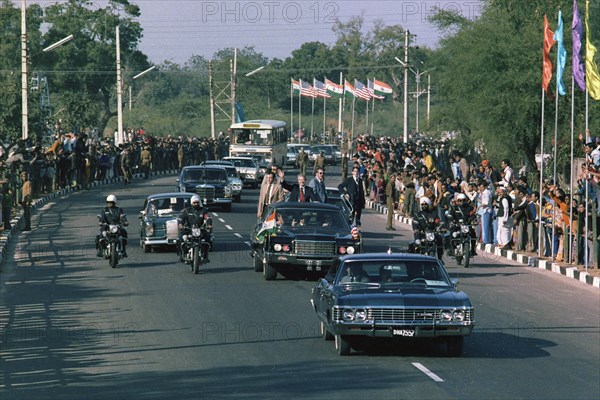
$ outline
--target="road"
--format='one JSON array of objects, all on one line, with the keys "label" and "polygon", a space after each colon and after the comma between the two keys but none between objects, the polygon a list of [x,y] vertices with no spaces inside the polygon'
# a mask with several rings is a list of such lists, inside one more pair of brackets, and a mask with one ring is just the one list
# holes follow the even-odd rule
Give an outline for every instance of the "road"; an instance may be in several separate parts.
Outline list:
[{"label": "road", "polygon": [[[192,275],[188,266],[178,263],[174,252],[164,249],[146,255],[136,245],[139,223],[137,216],[146,195],[175,189],[175,176],[166,176],[113,188],[129,217],[129,258],[112,270],[107,261],[95,257],[96,216],[109,190],[101,187],[55,199],[34,215],[32,231],[21,234],[0,274],[0,397],[4,399],[63,399],[300,398],[331,399],[454,398],[477,399],[597,399],[600,392],[600,294],[597,289],[570,279],[487,255],[476,257],[471,268],[462,269],[447,259],[449,274],[460,279],[460,288],[468,293],[476,308],[476,330],[466,340],[463,358],[446,358],[442,347],[423,343],[373,343],[347,357],[337,357],[332,342],[325,342],[318,336],[318,324],[308,298],[315,281],[283,279],[269,282],[253,270],[246,243],[255,218],[258,190],[245,189],[241,203],[234,204],[232,213],[213,212],[218,246],[200,275]],[[386,231],[384,216],[369,212],[362,217],[366,249],[370,251],[398,250],[412,235],[404,226],[393,232]],[[330,176],[331,184],[338,183],[339,177]]]}]

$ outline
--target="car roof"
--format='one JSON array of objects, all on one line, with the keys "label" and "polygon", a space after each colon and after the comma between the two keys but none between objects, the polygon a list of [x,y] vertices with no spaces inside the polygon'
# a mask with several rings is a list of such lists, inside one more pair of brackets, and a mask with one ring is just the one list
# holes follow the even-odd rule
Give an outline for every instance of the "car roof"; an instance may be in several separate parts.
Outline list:
[{"label": "car roof", "polygon": [[178,197],[185,198],[191,198],[194,194],[195,193],[183,192],[167,192],[165,193],[159,193],[150,195],[146,198],[149,200],[161,198],[168,198],[175,197],[180,198]]},{"label": "car roof", "polygon": [[311,210],[317,210],[319,209],[340,211],[339,207],[334,205],[316,202],[281,202],[273,205],[273,207],[277,209],[280,208],[295,208]]},{"label": "car roof", "polygon": [[229,166],[233,166],[233,164],[228,161],[212,160],[208,160],[199,165],[214,165]]},{"label": "car roof", "polygon": [[187,170],[198,169],[198,170],[202,169],[217,170],[224,170],[223,166],[215,165],[202,165],[198,166],[184,166],[182,169],[182,171]]},{"label": "car roof", "polygon": [[229,157],[225,157],[222,159],[226,160],[235,159],[249,160],[253,160],[253,158],[251,157],[234,156],[233,156]]},{"label": "car roof", "polygon": [[393,261],[397,260],[408,261],[438,261],[438,259],[434,257],[419,254],[407,253],[400,252],[398,253],[363,253],[351,255],[340,257],[340,261],[363,261],[361,260],[375,261],[379,260],[384,261]]}]

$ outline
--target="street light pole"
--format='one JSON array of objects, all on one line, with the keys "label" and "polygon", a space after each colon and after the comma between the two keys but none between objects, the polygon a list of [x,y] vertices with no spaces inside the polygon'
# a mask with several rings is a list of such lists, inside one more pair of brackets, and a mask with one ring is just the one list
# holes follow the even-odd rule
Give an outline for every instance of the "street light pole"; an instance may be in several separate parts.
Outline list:
[{"label": "street light pole", "polygon": [[21,0],[21,56],[22,78],[22,140],[28,140],[28,81],[27,58],[27,43],[26,20],[26,0]]},{"label": "street light pole", "polygon": [[116,49],[117,83],[117,105],[118,127],[115,139],[114,141],[116,146],[124,142],[123,129],[123,118],[122,95],[122,73],[121,69],[120,48],[120,32],[118,24],[116,27]]},{"label": "street light pole", "polygon": [[409,36],[409,30],[405,31],[404,56],[404,105],[403,109],[404,113],[403,124],[403,142],[406,143],[408,142],[408,76],[409,62],[408,58]]}]

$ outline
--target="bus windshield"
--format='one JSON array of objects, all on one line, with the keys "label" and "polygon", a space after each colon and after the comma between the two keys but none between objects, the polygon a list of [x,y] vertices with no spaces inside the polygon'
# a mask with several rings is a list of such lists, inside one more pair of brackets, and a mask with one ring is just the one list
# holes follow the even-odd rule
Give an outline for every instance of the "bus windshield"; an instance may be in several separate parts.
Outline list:
[{"label": "bus windshield", "polygon": [[263,146],[268,146],[273,145],[273,139],[272,130],[268,129],[251,129],[245,128],[243,129],[233,129],[232,132],[234,139],[234,144],[258,145]]}]

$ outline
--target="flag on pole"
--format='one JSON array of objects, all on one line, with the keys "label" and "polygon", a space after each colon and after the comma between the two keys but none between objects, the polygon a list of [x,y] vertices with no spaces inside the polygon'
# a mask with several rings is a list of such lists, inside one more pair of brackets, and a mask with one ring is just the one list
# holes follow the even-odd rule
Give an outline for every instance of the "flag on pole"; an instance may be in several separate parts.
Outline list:
[{"label": "flag on pole", "polygon": [[300,95],[303,96],[313,98],[317,97],[316,91],[314,89],[308,82],[301,80],[300,81]]},{"label": "flag on pole", "polygon": [[314,88],[317,97],[326,98],[330,98],[331,96],[327,91],[324,83],[318,80],[314,79]]},{"label": "flag on pole", "polygon": [[325,85],[327,93],[332,97],[336,98],[340,98],[342,97],[344,93],[344,89],[343,85],[339,85],[327,79],[325,79]]},{"label": "flag on pole", "polygon": [[355,90],[354,86],[350,84],[347,80],[345,80],[344,87],[344,95],[347,97],[355,97]]},{"label": "flag on pole", "polygon": [[263,243],[266,236],[274,234],[276,231],[276,212],[274,212],[269,216],[268,216],[262,224],[261,228],[257,234],[256,238],[259,243]]},{"label": "flag on pole", "polygon": [[595,54],[597,50],[595,46],[592,44],[589,26],[589,0],[586,0],[586,14],[585,18],[586,40],[586,83],[587,89],[591,97],[596,100],[600,100],[600,75],[596,64],[594,61]]},{"label": "flag on pole", "polygon": [[295,80],[292,77],[291,83],[292,81],[292,85],[293,93],[295,94],[299,94],[300,90],[300,82]]},{"label": "flag on pole", "polygon": [[554,38],[554,32],[550,29],[548,21],[546,15],[544,15],[544,33],[543,56],[543,73],[542,86],[544,90],[548,93],[548,89],[552,76],[552,64],[549,55],[550,50],[555,43]]},{"label": "flag on pole", "polygon": [[381,100],[385,99],[385,96],[377,94],[374,88],[374,82],[370,80],[368,80],[367,83],[367,87],[370,95],[373,99],[377,99]]},{"label": "flag on pole", "polygon": [[355,92],[354,92],[356,97],[366,100],[370,100],[371,96],[367,87],[363,84],[357,80],[355,80]]},{"label": "flag on pole", "polygon": [[373,83],[375,94],[383,96],[391,95],[393,92],[392,87],[386,83],[378,80],[374,79]]},{"label": "flag on pole", "polygon": [[563,26],[562,13],[559,9],[558,16],[558,24],[557,29],[554,34],[554,38],[557,43],[557,69],[556,74],[557,90],[560,95],[566,95],[567,91],[562,78],[566,63],[567,54],[566,50],[564,46],[563,35]]},{"label": "flag on pole", "polygon": [[582,26],[578,8],[577,0],[574,0],[573,9],[572,34],[573,38],[573,54],[572,58],[573,66],[573,77],[575,82],[580,89],[585,92],[586,91],[585,72],[583,64],[580,57],[582,30]]}]

